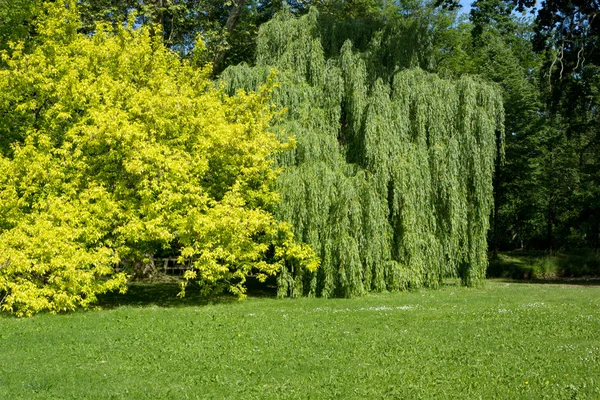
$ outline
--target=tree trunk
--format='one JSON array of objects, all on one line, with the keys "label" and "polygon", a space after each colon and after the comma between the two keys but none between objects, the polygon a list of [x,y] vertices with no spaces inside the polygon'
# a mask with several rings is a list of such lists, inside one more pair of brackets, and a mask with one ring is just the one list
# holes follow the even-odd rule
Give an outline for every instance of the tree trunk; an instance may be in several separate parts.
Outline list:
[{"label": "tree trunk", "polygon": [[[227,40],[228,40],[236,26],[240,15],[243,8],[246,0],[234,0],[233,5],[230,11],[225,27],[225,36]],[[213,58],[213,74],[220,72],[221,68],[227,49],[224,47],[216,52]]]},{"label": "tree trunk", "polygon": [[144,279],[153,278],[158,274],[158,270],[156,267],[154,257],[152,254],[146,254],[146,260],[139,260],[133,263],[133,269],[132,280],[140,280]]},{"label": "tree trunk", "polygon": [[159,25],[161,30],[161,38],[164,43],[165,38],[164,25],[164,0],[152,0],[150,3],[152,7],[149,14],[151,24],[150,27],[150,35],[155,37],[156,33],[154,24]]},{"label": "tree trunk", "polygon": [[553,255],[553,231],[554,203],[554,196],[555,188],[558,183],[555,176],[556,172],[554,169],[554,158],[555,154],[554,149],[554,140],[553,138],[549,145],[549,167],[547,172],[548,176],[547,186],[548,192],[547,215],[547,243],[548,255],[551,256]]},{"label": "tree trunk", "polygon": [[501,156],[501,143],[502,137],[498,136],[497,139],[497,145],[496,162],[494,178],[494,185],[493,189],[494,199],[493,226],[492,248],[493,252],[492,259],[498,259],[498,222],[500,199],[499,191],[500,187],[500,178]]},{"label": "tree trunk", "polygon": [[597,253],[600,247],[600,219],[597,219],[597,224],[596,222],[594,232],[593,236],[594,236],[593,242],[593,246],[594,252],[596,252]]},{"label": "tree trunk", "polygon": [[554,213],[553,206],[553,194],[550,194],[549,196],[547,214],[547,233],[548,249],[548,253],[551,257],[553,254],[553,211]]}]

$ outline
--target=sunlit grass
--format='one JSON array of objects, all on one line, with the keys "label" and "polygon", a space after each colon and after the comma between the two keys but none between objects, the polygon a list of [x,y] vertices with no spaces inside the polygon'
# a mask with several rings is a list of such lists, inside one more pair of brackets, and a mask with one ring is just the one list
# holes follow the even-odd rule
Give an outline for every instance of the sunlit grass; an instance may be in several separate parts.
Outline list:
[{"label": "sunlit grass", "polygon": [[179,304],[168,289],[160,300],[148,302],[157,295],[151,286],[138,286],[120,307],[114,299],[104,300],[108,309],[55,316],[41,315],[30,319],[0,318],[0,399],[147,399],[212,398],[216,399],[313,398],[367,399],[382,398],[549,398],[600,398],[600,286],[534,285],[490,281],[483,289],[466,289],[450,284],[437,291],[424,290],[406,293],[372,295],[356,299],[292,299],[253,298],[240,302],[226,298],[212,302],[192,297]]}]

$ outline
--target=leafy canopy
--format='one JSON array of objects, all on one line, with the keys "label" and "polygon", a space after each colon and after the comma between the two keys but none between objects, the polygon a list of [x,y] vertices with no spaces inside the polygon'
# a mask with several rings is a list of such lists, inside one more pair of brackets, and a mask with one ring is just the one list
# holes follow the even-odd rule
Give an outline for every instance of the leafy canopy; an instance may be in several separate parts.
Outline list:
[{"label": "leafy canopy", "polygon": [[245,276],[252,271],[262,278],[277,273],[284,263],[312,270],[318,266],[309,248],[294,244],[289,226],[276,220],[269,210],[279,198],[272,187],[278,173],[270,156],[289,147],[266,130],[273,116],[269,98],[269,83],[256,93],[239,92],[234,96],[227,96],[208,81],[209,68],[195,69],[184,63],[144,27],[136,30],[98,25],[93,35],[78,34],[80,20],[74,4],[49,3],[37,27],[41,43],[31,52],[25,52],[20,44],[14,45],[10,55],[3,53],[7,68],[0,70],[0,298],[2,309],[22,316],[45,310],[56,312],[92,305],[98,294],[111,290],[125,290],[126,274],[114,272],[116,263],[144,262],[158,251],[169,251],[194,267],[185,278],[200,280],[205,288],[227,289],[243,297]]},{"label": "leafy canopy", "polygon": [[321,15],[313,8],[308,14],[299,18],[282,12],[261,27],[258,38],[256,68],[242,65],[226,69],[221,77],[233,94],[235,88],[254,89],[267,79],[270,67],[277,67],[281,85],[273,91],[273,101],[290,110],[275,128],[281,132],[292,133],[297,141],[297,148],[277,157],[284,170],[277,182],[283,200],[278,204],[277,216],[291,224],[297,237],[315,248],[321,259],[321,268],[315,272],[286,268],[279,277],[279,295],[357,296],[369,291],[398,290],[408,287],[437,286],[446,275],[460,276],[466,285],[476,285],[485,277],[488,221],[492,205],[492,179],[497,136],[503,136],[504,111],[500,91],[492,86],[467,77],[455,80],[445,80],[418,69],[405,69],[409,65],[431,64],[417,55],[427,53],[427,45],[416,39],[408,43],[413,27],[401,21],[373,34],[367,51],[363,52],[349,40],[340,41],[344,34],[353,38],[352,29],[335,31],[337,36],[323,33]]}]

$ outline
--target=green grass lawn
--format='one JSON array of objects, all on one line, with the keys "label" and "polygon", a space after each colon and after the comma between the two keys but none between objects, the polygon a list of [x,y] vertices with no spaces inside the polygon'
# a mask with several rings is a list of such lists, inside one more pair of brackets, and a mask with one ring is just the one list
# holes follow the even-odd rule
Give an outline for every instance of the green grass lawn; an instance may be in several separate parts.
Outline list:
[{"label": "green grass lawn", "polygon": [[[27,320],[0,316],[0,399],[177,399],[196,398],[231,399],[300,398],[305,399],[452,398],[456,399],[495,398],[600,399],[600,286],[530,284],[489,281],[484,289],[467,289],[448,284],[438,291],[426,290],[404,293],[373,295],[356,299],[291,299],[253,298],[240,302],[228,300],[210,303],[191,297],[180,303],[171,297],[177,289],[157,297],[151,286],[135,285],[129,297],[104,299],[104,310],[60,315],[40,315]],[[150,296],[156,304],[147,304]]]}]

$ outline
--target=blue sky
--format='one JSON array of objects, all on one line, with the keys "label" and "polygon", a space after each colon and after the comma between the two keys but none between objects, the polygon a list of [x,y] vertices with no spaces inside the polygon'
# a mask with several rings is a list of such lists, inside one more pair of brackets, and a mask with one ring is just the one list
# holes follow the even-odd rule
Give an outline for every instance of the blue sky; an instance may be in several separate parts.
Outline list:
[{"label": "blue sky", "polygon": [[461,13],[466,13],[468,14],[470,12],[471,6],[470,6],[473,2],[474,0],[460,0],[460,5],[461,3],[462,7],[460,10]]},{"label": "blue sky", "polygon": [[[471,4],[476,0],[460,0],[460,3],[462,7],[459,12],[462,13],[469,13],[471,9]],[[537,1],[536,1],[536,6],[541,2]]]}]

